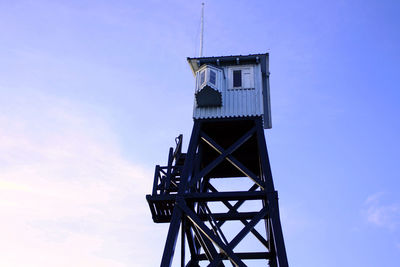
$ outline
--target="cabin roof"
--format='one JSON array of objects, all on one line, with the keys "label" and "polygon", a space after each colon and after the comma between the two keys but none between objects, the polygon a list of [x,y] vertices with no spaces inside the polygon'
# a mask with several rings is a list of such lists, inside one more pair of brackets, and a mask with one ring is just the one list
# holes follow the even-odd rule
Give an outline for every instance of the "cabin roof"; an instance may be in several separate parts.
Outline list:
[{"label": "cabin roof", "polygon": [[[188,57],[187,60],[192,70],[193,74],[197,72],[202,65],[206,64],[210,64],[218,66],[229,65],[236,65],[253,64],[262,63],[266,62],[269,54],[265,53],[264,54],[260,54],[238,55],[223,56],[207,57],[196,57],[192,58]],[[269,70],[264,69],[263,72],[267,72]],[[262,66],[266,66],[263,63]]]}]

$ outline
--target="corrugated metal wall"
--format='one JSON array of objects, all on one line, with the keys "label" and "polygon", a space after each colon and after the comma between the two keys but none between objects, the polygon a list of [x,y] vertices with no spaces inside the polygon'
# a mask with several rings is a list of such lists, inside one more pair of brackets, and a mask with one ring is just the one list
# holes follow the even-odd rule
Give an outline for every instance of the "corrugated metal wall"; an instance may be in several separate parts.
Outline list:
[{"label": "corrugated metal wall", "polygon": [[[239,117],[254,116],[262,116],[264,111],[263,106],[262,86],[261,77],[261,72],[260,65],[254,65],[255,89],[228,89],[228,67],[224,68],[225,75],[220,75],[218,79],[220,88],[222,88],[222,107],[204,107],[198,108],[195,101],[193,116],[194,119]],[[226,76],[225,80],[223,76]]]}]

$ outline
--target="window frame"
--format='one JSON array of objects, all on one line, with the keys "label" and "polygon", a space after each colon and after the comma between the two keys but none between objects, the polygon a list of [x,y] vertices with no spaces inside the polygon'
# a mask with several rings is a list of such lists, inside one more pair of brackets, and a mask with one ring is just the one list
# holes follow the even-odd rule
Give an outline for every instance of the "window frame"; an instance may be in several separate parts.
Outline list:
[{"label": "window frame", "polygon": [[[229,67],[228,72],[228,90],[238,90],[255,89],[254,65],[243,65],[239,66],[233,66]],[[240,71],[240,86],[235,86],[235,71],[237,74],[237,71]],[[248,78],[246,78],[246,75],[248,75]],[[247,87],[246,84],[250,84]]]},{"label": "window frame", "polygon": [[[209,76],[207,80],[207,81],[213,85],[216,86],[217,82],[217,73],[216,71],[211,69],[212,68],[208,68],[207,67]],[[214,82],[211,81],[211,77],[212,77],[211,73],[215,74],[214,75]]]},{"label": "window frame", "polygon": [[235,88],[242,88],[243,81],[242,78],[242,70],[240,69],[235,69],[233,70],[232,71],[232,87]]},{"label": "window frame", "polygon": [[[205,65],[197,71],[196,77],[197,81],[197,87],[196,91],[198,91],[208,84],[210,86],[219,91],[221,91],[220,78],[221,74],[221,70],[209,65]],[[212,75],[214,75],[214,84],[212,81]],[[204,76],[204,81],[202,78],[203,74]]]},{"label": "window frame", "polygon": [[206,83],[207,79],[207,74],[206,76],[207,69],[204,69],[200,71],[199,76],[199,86],[203,86]]}]

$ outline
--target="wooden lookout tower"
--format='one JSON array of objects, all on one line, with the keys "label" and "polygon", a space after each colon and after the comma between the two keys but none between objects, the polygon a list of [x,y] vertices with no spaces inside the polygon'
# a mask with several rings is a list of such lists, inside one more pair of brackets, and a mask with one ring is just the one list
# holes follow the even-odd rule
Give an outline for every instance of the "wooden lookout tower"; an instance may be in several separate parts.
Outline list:
[{"label": "wooden lookout tower", "polygon": [[187,152],[182,153],[182,134],[176,140],[176,149],[170,148],[167,167],[156,166],[152,193],[146,197],[155,223],[170,223],[167,239],[161,261],[161,267],[171,266],[178,237],[181,238],[181,253],[180,266],[255,266],[288,267],[287,260],[279,213],[277,192],[274,187],[265,139],[264,130],[271,128],[271,119],[269,91],[269,54],[255,54],[251,55],[187,58],[196,79],[193,116],[194,124]]}]

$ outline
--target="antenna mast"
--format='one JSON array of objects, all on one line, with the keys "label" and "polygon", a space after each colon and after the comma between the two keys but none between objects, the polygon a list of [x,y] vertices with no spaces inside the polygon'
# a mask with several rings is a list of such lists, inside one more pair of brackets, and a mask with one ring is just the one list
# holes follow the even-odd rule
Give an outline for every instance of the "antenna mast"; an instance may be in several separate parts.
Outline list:
[{"label": "antenna mast", "polygon": [[202,3],[202,7],[201,22],[201,29],[200,38],[200,42],[199,57],[202,57],[203,55],[203,42],[204,26],[204,3]]}]

